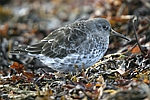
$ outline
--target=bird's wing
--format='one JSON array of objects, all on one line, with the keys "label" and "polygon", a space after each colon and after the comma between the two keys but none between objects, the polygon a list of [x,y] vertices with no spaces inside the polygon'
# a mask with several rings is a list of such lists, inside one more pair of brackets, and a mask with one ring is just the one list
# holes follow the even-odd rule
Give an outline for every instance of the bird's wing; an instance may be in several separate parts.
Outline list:
[{"label": "bird's wing", "polygon": [[82,42],[86,40],[86,33],[80,29],[79,29],[75,27],[74,28],[70,27],[64,27],[59,29],[58,29],[49,34],[49,35],[38,43],[27,47],[26,50],[32,54],[42,54],[46,56],[52,57],[53,58],[57,57],[62,58],[66,56],[68,55],[66,54],[77,53],[77,49]]}]

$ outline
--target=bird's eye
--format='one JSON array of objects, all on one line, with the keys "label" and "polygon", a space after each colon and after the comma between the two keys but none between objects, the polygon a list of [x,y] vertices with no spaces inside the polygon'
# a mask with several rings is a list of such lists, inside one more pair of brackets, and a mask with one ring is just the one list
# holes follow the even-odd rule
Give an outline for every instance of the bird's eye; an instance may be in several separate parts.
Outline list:
[{"label": "bird's eye", "polygon": [[108,26],[104,25],[102,26],[104,30],[107,30],[108,28]]}]

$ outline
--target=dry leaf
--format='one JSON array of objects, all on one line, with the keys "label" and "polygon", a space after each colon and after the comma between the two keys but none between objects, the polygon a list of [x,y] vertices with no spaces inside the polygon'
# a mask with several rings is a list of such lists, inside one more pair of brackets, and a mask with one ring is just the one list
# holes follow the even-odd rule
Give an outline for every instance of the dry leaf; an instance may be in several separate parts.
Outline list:
[{"label": "dry leaf", "polygon": [[9,67],[16,70],[18,74],[22,73],[24,69],[24,65],[22,64],[20,64],[16,62],[14,62],[13,65],[12,65]]}]

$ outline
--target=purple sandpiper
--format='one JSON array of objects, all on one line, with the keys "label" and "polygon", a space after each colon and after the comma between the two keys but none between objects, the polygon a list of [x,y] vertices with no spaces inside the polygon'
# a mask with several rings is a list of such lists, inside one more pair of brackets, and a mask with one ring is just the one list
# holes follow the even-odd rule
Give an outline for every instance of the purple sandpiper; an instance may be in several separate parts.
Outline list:
[{"label": "purple sandpiper", "polygon": [[84,68],[87,68],[91,66],[101,59],[103,57],[107,50],[109,45],[109,38],[111,35],[115,35],[125,39],[127,40],[129,39],[124,36],[116,32],[112,29],[110,24],[106,19],[102,18],[95,18],[93,19],[78,21],[55,30],[52,32],[38,43],[29,46],[25,49],[28,53],[29,55],[34,56],[34,57],[39,59],[47,66],[60,72],[75,72],[76,69],[75,69],[74,65],[78,65],[78,69],[80,70],[82,69],[82,65],[84,62]]}]

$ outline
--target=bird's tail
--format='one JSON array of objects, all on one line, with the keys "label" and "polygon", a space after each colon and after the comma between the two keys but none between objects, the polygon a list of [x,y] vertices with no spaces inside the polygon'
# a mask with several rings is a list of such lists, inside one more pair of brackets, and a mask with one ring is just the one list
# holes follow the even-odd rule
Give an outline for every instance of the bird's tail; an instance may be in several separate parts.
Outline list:
[{"label": "bird's tail", "polygon": [[28,53],[25,49],[28,47],[24,45],[19,45],[21,46],[16,47],[11,51],[9,52],[12,54],[27,54]]}]

